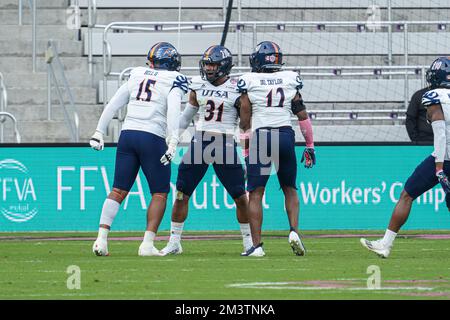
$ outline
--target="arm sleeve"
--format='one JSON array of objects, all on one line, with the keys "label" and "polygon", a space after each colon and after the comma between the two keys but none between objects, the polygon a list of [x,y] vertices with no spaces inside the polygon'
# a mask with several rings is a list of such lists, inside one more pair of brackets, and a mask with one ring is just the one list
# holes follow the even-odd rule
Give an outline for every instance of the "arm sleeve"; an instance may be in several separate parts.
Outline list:
[{"label": "arm sleeve", "polygon": [[181,101],[184,93],[183,89],[179,88],[173,88],[167,97],[167,131],[169,137],[178,137],[178,121],[181,111]]},{"label": "arm sleeve", "polygon": [[446,151],[446,128],[445,121],[443,120],[432,121],[432,125],[434,136],[434,150],[435,162],[444,162],[445,155]]},{"label": "arm sleeve", "polygon": [[96,130],[101,133],[105,134],[107,127],[109,123],[112,119],[117,111],[124,106],[128,104],[130,94],[128,88],[128,82],[122,85],[117,91],[106,106],[103,111],[99,120]]},{"label": "arm sleeve", "polygon": [[419,95],[417,91],[410,100],[406,114],[406,119],[405,123],[407,132],[409,137],[411,141],[416,141],[418,137],[418,130],[417,125],[418,119],[418,112],[421,102],[421,95]]},{"label": "arm sleeve", "polygon": [[185,108],[182,114],[181,115],[179,122],[179,134],[181,135],[188,127],[193,118],[198,111],[198,108],[194,106],[189,103],[187,103]]},{"label": "arm sleeve", "polygon": [[300,129],[302,134],[304,138],[306,143],[306,147],[310,148],[314,148],[314,144],[313,133],[312,125],[310,120],[308,117],[308,119],[300,121],[299,122]]}]

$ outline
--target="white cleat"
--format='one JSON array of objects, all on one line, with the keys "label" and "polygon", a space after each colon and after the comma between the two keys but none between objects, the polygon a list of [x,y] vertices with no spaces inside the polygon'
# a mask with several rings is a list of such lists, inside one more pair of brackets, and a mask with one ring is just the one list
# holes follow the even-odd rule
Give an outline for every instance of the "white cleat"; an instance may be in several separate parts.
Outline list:
[{"label": "white cleat", "polygon": [[169,241],[167,245],[160,251],[163,256],[170,255],[177,255],[182,253],[183,251],[182,247],[180,242],[171,242]]},{"label": "white cleat", "polygon": [[265,253],[262,247],[262,243],[256,247],[252,246],[250,249],[245,252],[240,255],[242,256],[261,257],[265,256]]},{"label": "white cleat", "polygon": [[140,246],[138,251],[138,255],[141,256],[162,256],[162,255],[158,249],[152,244],[144,243],[143,241]]},{"label": "white cleat", "polygon": [[94,242],[92,249],[93,253],[97,256],[109,256],[109,254],[106,240],[98,239]]},{"label": "white cleat", "polygon": [[385,245],[381,239],[380,240],[370,241],[364,238],[361,238],[360,241],[363,246],[369,250],[374,252],[379,256],[382,258],[386,258],[389,256],[391,248],[390,246]]},{"label": "white cleat", "polygon": [[299,236],[295,231],[291,231],[289,235],[289,243],[294,253],[298,256],[303,256],[306,254],[306,250]]}]

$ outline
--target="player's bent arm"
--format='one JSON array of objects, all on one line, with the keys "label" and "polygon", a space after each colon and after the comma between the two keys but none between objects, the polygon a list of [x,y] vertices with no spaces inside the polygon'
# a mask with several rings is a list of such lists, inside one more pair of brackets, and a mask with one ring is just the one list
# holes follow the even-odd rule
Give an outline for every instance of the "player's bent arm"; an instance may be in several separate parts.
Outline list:
[{"label": "player's bent arm", "polygon": [[237,104],[239,107],[239,115],[240,121],[239,126],[242,131],[240,135],[240,140],[243,152],[243,156],[246,157],[249,155],[249,143],[251,132],[251,103],[248,97],[247,93],[242,93]]},{"label": "player's bent arm", "polygon": [[242,93],[240,97],[240,123],[239,125],[241,129],[245,132],[247,132],[251,127],[251,103],[247,94],[248,93]]},{"label": "player's bent arm", "polygon": [[300,93],[297,93],[291,103],[292,112],[298,117],[300,130],[305,140],[307,148],[314,148],[314,142],[313,135],[312,124],[308,115]]},{"label": "player's bent arm", "polygon": [[128,88],[128,84],[126,83],[120,87],[107,105],[104,109],[102,113],[97,126],[96,131],[91,138],[89,142],[91,147],[95,150],[99,151],[104,149],[104,141],[103,136],[105,133],[108,125],[114,116],[117,111],[128,103],[130,94]]},{"label": "player's bent arm", "polygon": [[[184,93],[181,89],[174,87],[170,92],[167,97],[167,119],[168,143],[172,143],[176,145],[179,139],[178,131],[179,119],[181,111],[181,103]],[[173,139],[173,141],[170,140]]]},{"label": "player's bent arm", "polygon": [[437,172],[443,169],[443,164],[445,156],[446,150],[446,127],[444,115],[440,104],[435,104],[427,107],[427,118],[431,123],[433,131],[434,137],[434,152]]},{"label": "player's bent arm", "polygon": [[181,136],[184,131],[188,128],[193,118],[198,111],[199,109],[199,105],[196,97],[196,93],[195,91],[191,91],[189,95],[189,100],[180,118],[179,125],[179,135]]},{"label": "player's bent arm", "polygon": [[124,83],[117,91],[106,106],[103,111],[99,120],[96,131],[100,132],[101,134],[105,134],[108,125],[114,116],[117,111],[123,107],[128,104],[130,95],[128,88],[128,84]]}]

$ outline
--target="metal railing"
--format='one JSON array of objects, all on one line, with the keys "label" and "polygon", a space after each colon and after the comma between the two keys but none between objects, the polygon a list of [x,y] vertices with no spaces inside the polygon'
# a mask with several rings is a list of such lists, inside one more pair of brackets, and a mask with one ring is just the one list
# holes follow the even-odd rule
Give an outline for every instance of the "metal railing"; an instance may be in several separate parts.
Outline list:
[{"label": "metal railing", "polygon": [[[18,129],[17,122],[16,118],[10,113],[8,112],[0,112],[0,121],[2,127],[3,127],[3,123],[6,121],[6,117],[7,118],[11,119],[14,125],[14,132],[16,143],[21,143],[21,137],[20,133]],[[2,134],[0,141],[2,143],[4,142],[4,138]],[[1,119],[4,119],[3,122]]]},{"label": "metal railing", "polygon": [[[0,112],[6,112],[7,106],[8,97],[7,96],[7,91],[6,87],[4,83],[4,78],[2,73],[0,71]],[[4,131],[3,124],[6,120],[5,117],[1,116],[0,119],[0,141],[4,142],[3,141],[4,135]]]},{"label": "metal railing", "polygon": [[[55,90],[56,90],[59,102],[63,110],[66,123],[70,132],[73,142],[79,142],[79,119],[73,96],[71,90],[64,72],[64,67],[61,62],[58,53],[57,47],[53,40],[49,40],[45,55],[47,66],[47,116],[48,120],[51,120],[52,114],[52,83]],[[65,102],[64,93],[65,93],[68,103],[68,107]],[[57,73],[58,73],[61,80],[61,84],[58,80]],[[60,89],[62,84],[63,91]]]},{"label": "metal railing", "polygon": [[[103,28],[103,51],[102,55],[103,61],[103,93],[104,103],[106,103],[107,91],[107,82],[108,76],[113,75],[112,70],[112,51],[110,42],[108,40],[108,35],[110,30],[124,30],[135,31],[158,32],[162,30],[168,31],[181,30],[193,30],[204,29],[223,28],[224,21],[193,21],[187,22],[173,21],[169,22],[165,21],[154,21],[152,22],[113,22],[107,25],[96,25],[92,28]],[[282,24],[284,30],[287,26],[300,27],[315,27],[319,26],[344,27],[353,27],[360,28],[368,23],[365,21],[287,21],[281,23],[277,21],[230,21],[230,25],[237,30],[243,29],[247,26],[251,27],[253,34],[253,44],[256,45],[256,35],[258,27],[273,27],[279,29]],[[404,65],[408,66],[409,61],[408,42],[408,26],[415,25],[450,25],[450,21],[381,21],[377,24],[381,26],[395,26],[403,31],[404,39]],[[408,82],[408,78],[409,74],[405,71],[404,75],[405,83],[405,92],[409,91]],[[392,45],[389,45],[387,55],[392,58]],[[238,56],[238,62],[242,57],[242,53],[239,49]],[[405,106],[407,105],[408,97],[405,97]],[[388,41],[392,41],[391,36]],[[163,26],[169,26],[164,29]]]},{"label": "metal railing", "polygon": [[[32,30],[32,68],[34,74],[36,71],[36,40],[37,42],[36,35],[36,0],[28,0],[29,8],[30,8],[32,21],[31,20]],[[23,25],[23,0],[19,0],[19,25]]]}]

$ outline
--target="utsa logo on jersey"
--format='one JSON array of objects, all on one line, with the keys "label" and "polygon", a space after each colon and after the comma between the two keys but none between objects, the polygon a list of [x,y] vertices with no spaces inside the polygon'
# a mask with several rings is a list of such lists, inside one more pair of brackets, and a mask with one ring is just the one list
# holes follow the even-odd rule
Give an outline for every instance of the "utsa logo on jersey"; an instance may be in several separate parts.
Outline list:
[{"label": "utsa logo on jersey", "polygon": [[199,119],[196,125],[197,130],[202,131],[216,132],[233,134],[235,132],[238,122],[238,111],[236,107],[236,102],[240,96],[235,87],[230,79],[218,86],[215,86],[208,81],[200,78],[202,77],[193,77],[189,88],[196,93],[197,101],[199,105]]}]

